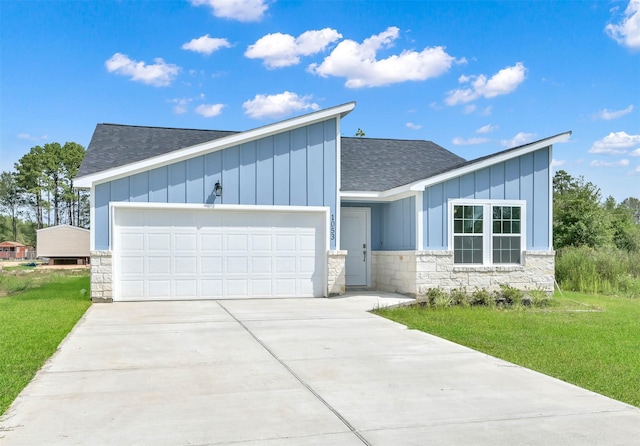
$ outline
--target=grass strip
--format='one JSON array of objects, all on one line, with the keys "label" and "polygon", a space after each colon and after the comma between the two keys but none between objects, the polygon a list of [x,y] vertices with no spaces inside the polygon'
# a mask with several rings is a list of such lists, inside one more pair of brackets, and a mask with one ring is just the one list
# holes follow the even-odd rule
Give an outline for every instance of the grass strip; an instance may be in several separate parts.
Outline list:
[{"label": "grass strip", "polygon": [[468,308],[454,307],[436,309],[432,308],[406,307],[375,310],[376,313],[412,328],[438,336],[519,365],[532,369],[618,400],[640,407],[640,318],[640,299],[633,299],[568,292],[564,292],[563,296],[555,295],[556,306],[546,310],[522,309],[503,310],[473,307]]},{"label": "grass strip", "polygon": [[3,414],[16,397],[29,382],[44,363],[56,350],[60,343],[86,311],[91,303],[88,296],[89,278],[87,274],[80,276],[59,275],[54,273],[39,286],[0,298],[0,414]]}]

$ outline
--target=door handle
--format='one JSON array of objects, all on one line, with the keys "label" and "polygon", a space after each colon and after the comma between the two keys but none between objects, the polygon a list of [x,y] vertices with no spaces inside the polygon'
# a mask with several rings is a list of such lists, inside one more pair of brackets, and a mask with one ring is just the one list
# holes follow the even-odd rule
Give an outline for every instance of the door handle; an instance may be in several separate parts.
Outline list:
[{"label": "door handle", "polygon": [[366,262],[366,257],[367,251],[365,250],[363,250],[363,262]]}]

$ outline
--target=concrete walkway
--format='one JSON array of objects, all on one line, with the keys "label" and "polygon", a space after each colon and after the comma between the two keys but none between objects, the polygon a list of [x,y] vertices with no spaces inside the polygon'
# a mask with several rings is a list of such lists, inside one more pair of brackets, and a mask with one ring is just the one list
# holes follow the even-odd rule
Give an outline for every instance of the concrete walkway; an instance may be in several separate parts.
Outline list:
[{"label": "concrete walkway", "polygon": [[0,445],[303,445],[637,445],[640,437],[640,409],[633,407],[417,331],[367,313],[374,306],[393,304],[404,299],[395,295],[366,294],[337,299],[302,299],[95,304],[0,421]]}]

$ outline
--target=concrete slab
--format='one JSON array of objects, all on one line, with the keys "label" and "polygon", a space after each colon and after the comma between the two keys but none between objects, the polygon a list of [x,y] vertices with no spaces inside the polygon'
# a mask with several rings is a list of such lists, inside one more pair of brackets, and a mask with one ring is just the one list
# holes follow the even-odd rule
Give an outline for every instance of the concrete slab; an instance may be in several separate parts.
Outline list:
[{"label": "concrete slab", "polygon": [[158,302],[94,305],[0,421],[0,445],[109,445],[132,444],[175,445],[197,444],[290,445],[424,444],[525,445],[635,445],[640,435],[640,410],[597,394],[366,313],[372,308],[408,300],[400,295],[365,293],[338,299],[282,299],[205,302]]}]

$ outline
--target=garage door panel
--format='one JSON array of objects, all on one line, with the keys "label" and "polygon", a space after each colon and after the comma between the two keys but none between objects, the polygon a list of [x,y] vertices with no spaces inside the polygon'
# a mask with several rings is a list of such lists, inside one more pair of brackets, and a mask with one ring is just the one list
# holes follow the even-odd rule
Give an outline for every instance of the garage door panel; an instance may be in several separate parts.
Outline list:
[{"label": "garage door panel", "polygon": [[[171,258],[164,256],[150,256],[146,258],[146,273],[150,275],[166,275],[171,274]],[[145,261],[142,261],[141,264],[145,264]]]},{"label": "garage door panel", "polygon": [[222,256],[211,257],[207,256],[207,257],[202,256],[200,259],[200,271],[203,275],[218,274],[223,274],[223,260]]},{"label": "garage door panel", "polygon": [[192,256],[188,257],[174,257],[174,274],[188,274],[195,275],[198,273],[197,266],[198,262],[196,256]]},{"label": "garage door panel", "polygon": [[147,251],[164,251],[168,253],[171,251],[171,234],[167,232],[157,233],[150,232],[147,236],[147,243],[146,247],[145,247]]},{"label": "garage door panel", "polygon": [[173,236],[175,237],[174,244],[176,251],[197,251],[197,234],[191,233],[186,234],[177,233]]},{"label": "garage door panel", "polygon": [[115,299],[122,300],[213,299],[222,298],[323,296],[326,270],[325,246],[326,240],[325,214],[318,212],[298,212],[211,210],[178,210],[116,209],[116,225],[114,229],[114,262],[117,279]]},{"label": "garage door panel", "polygon": [[[223,247],[223,241],[222,234],[218,233],[209,233],[213,231],[209,228],[204,228],[200,237],[200,245],[201,251],[222,251]],[[216,229],[219,231],[221,229]]]}]

